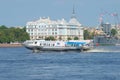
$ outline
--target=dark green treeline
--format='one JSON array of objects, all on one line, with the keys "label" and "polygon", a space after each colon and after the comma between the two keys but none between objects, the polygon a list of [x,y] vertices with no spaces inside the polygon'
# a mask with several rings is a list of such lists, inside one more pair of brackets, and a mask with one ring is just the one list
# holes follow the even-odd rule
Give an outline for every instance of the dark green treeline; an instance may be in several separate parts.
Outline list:
[{"label": "dark green treeline", "polygon": [[1,26],[0,27],[0,43],[4,43],[17,42],[24,42],[24,41],[29,39],[29,36],[27,32],[26,34],[26,30],[25,27],[21,29],[19,28],[11,27],[9,28],[3,25]]}]

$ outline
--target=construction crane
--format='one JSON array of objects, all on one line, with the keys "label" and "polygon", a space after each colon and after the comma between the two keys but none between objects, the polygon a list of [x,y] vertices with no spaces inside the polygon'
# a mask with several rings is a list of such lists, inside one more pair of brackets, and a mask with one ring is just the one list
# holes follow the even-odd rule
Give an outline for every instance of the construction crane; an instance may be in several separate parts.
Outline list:
[{"label": "construction crane", "polygon": [[120,21],[118,13],[114,12],[114,13],[105,12],[101,14],[100,15],[99,19],[100,27],[99,27],[100,29],[103,22],[103,18],[105,15],[113,17],[115,22],[114,23],[116,28],[120,28]]},{"label": "construction crane", "polygon": [[118,13],[114,12],[116,13],[112,13],[111,16],[113,16],[115,20],[115,26],[116,28],[120,28],[120,23]]}]

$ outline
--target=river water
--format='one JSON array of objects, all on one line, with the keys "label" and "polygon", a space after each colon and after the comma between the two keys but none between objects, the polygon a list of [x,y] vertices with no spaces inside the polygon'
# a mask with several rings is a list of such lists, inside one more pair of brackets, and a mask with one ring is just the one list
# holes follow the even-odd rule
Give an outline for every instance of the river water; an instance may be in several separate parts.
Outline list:
[{"label": "river water", "polygon": [[[112,47],[106,48],[99,47],[101,48],[95,48],[94,50],[87,52],[48,52],[32,53],[33,52],[23,47],[20,48],[0,48],[0,80],[120,80],[120,47]],[[104,49],[105,49],[107,50],[105,51]]]}]

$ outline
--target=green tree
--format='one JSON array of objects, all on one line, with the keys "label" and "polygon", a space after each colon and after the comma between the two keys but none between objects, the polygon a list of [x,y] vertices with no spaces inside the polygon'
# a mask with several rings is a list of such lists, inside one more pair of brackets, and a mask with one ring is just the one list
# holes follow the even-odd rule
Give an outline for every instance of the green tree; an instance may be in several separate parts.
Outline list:
[{"label": "green tree", "polygon": [[84,38],[85,40],[89,39],[93,39],[94,35],[95,35],[94,32],[89,32],[88,30],[84,30]]},{"label": "green tree", "polygon": [[45,40],[50,40],[54,41],[56,39],[52,36],[48,36],[50,37],[46,37]]},{"label": "green tree", "polygon": [[59,40],[62,40],[62,37],[60,35]]},{"label": "green tree", "polygon": [[1,27],[0,25],[0,43],[4,43],[17,42],[22,42],[26,40],[29,40],[29,34],[23,29],[25,28],[21,29],[13,27],[9,28],[8,28],[4,26]]},{"label": "green tree", "polygon": [[71,40],[70,36],[69,38],[68,36],[67,40]]},{"label": "green tree", "polygon": [[79,39],[76,35],[76,37],[74,37],[74,40],[78,40]]},{"label": "green tree", "polygon": [[1,24],[0,29],[6,29],[8,28],[4,25],[2,25]]},{"label": "green tree", "polygon": [[111,31],[111,35],[114,36],[117,34],[117,30],[116,29],[112,29]]},{"label": "green tree", "polygon": [[90,32],[88,30],[84,30],[84,39],[86,40],[90,38]]}]

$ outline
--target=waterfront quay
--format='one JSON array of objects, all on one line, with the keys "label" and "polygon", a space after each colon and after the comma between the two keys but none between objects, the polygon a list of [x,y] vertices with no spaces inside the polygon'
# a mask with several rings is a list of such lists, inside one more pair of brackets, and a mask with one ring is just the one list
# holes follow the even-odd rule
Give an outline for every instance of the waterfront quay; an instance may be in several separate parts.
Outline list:
[{"label": "waterfront quay", "polygon": [[17,44],[13,44],[3,43],[4,44],[0,44],[0,48],[4,48],[11,47],[22,47],[22,44],[21,43]]}]

